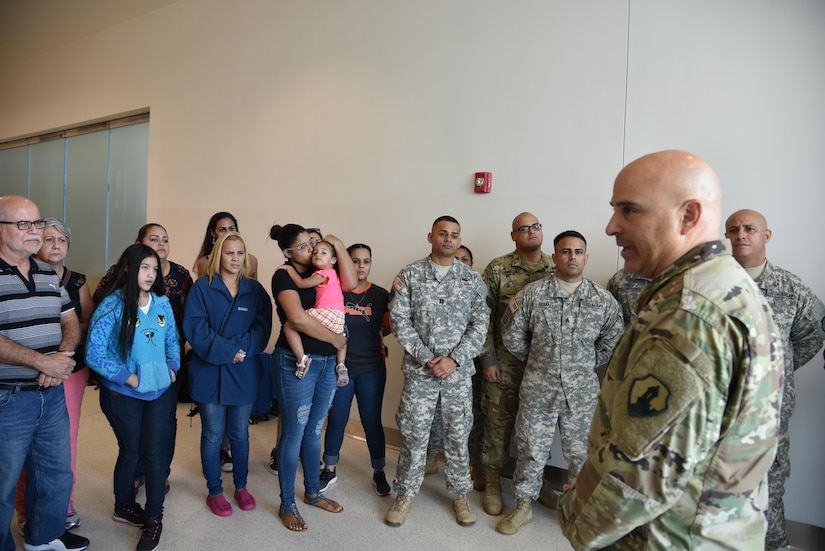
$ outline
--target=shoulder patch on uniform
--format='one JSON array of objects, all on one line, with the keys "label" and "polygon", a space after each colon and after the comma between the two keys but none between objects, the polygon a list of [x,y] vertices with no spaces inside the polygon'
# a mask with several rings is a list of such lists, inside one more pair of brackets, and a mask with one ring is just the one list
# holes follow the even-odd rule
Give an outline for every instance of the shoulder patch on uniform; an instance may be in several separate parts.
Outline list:
[{"label": "shoulder patch on uniform", "polygon": [[649,375],[636,378],[632,383],[628,398],[628,412],[631,417],[646,417],[660,414],[668,409],[668,402],[671,392],[667,385],[654,375]]},{"label": "shoulder patch on uniform", "polygon": [[519,310],[518,304],[515,297],[512,297],[508,302],[506,311],[502,317],[501,321],[503,326],[507,326],[513,318],[513,315]]},{"label": "shoulder patch on uniform", "polygon": [[635,459],[654,448],[664,436],[682,422],[692,406],[706,395],[707,385],[701,375],[712,369],[713,365],[707,357],[701,354],[689,361],[682,351],[677,351],[669,340],[657,339],[636,355],[628,366],[627,379],[617,389],[611,414],[615,441],[619,448],[629,457]]},{"label": "shoulder patch on uniform", "polygon": [[403,289],[405,285],[401,278],[397,276],[394,280],[392,284],[392,288],[394,291],[399,292]]}]

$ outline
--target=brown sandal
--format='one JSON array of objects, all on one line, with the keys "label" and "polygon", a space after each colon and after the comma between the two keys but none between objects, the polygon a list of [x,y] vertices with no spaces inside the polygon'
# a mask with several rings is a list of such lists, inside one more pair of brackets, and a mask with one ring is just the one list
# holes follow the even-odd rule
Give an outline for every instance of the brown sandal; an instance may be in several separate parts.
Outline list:
[{"label": "brown sandal", "polygon": [[[304,532],[307,530],[307,526],[299,512],[296,504],[294,502],[289,505],[281,503],[279,510],[279,515],[285,527],[292,531],[300,532]],[[292,517],[295,522],[289,522],[287,518],[288,515],[292,515]]]},{"label": "brown sandal", "polygon": [[343,507],[338,503],[328,498],[320,492],[313,497],[309,497],[309,495],[305,494],[304,501],[305,503],[322,509],[331,513],[339,513],[343,511]]}]

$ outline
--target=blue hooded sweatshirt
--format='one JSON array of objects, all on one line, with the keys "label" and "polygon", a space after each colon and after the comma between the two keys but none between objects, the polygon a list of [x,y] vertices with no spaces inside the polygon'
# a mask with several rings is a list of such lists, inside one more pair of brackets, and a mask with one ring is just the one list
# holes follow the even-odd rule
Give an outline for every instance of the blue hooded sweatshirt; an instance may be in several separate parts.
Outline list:
[{"label": "blue hooded sweatshirt", "polygon": [[[170,370],[177,372],[180,366],[180,348],[175,320],[168,297],[150,293],[150,304],[147,314],[138,309],[136,330],[132,347],[125,362],[120,356],[119,335],[123,310],[123,299],[121,290],[117,290],[103,299],[90,320],[86,348],[86,361],[89,367],[101,375],[101,382],[106,388],[124,395],[147,401],[157,398],[172,384]],[[124,383],[133,373],[138,375],[138,385],[135,389]]]}]

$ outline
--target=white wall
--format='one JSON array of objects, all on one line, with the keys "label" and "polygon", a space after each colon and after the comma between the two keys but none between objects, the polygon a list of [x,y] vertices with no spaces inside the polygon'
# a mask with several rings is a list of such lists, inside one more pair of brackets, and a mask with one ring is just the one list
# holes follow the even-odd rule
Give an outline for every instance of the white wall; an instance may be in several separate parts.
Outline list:
[{"label": "white wall", "polygon": [[[434,217],[449,213],[461,221],[465,243],[474,250],[478,267],[510,249],[509,222],[517,212],[531,209],[544,222],[547,238],[571,227],[584,233],[589,242],[588,276],[602,284],[617,267],[616,248],[604,233],[612,180],[623,164],[646,152],[673,147],[693,150],[717,168],[723,183],[725,213],[746,207],[764,211],[774,232],[769,257],[800,275],[825,298],[824,261],[816,246],[825,167],[819,158],[825,142],[825,62],[825,3],[804,0],[711,2],[492,0],[317,0],[305,2],[239,0],[235,2],[183,0],[36,57],[0,68],[5,86],[0,87],[0,141],[149,107],[151,112],[148,218],[165,224],[172,236],[172,259],[191,266],[208,216],[227,209],[236,215],[265,280],[282,257],[266,235],[272,222],[297,222],[338,234],[345,242],[364,241],[374,247],[373,280],[387,287],[399,267],[427,253],[426,234]],[[818,464],[825,437],[817,425],[825,412],[825,380],[819,359],[800,372],[798,408],[792,426],[794,472],[786,496],[787,517],[825,527],[825,485]],[[391,428],[400,390],[400,350],[393,344],[383,423]],[[472,194],[472,173],[493,171],[493,194]]]}]

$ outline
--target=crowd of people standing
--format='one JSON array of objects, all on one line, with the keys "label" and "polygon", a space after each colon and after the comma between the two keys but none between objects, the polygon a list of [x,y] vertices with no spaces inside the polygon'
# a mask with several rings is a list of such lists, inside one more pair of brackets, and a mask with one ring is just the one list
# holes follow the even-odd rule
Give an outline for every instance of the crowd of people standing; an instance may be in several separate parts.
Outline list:
[{"label": "crowd of people standing", "polygon": [[[323,493],[338,480],[337,468],[353,398],[357,401],[372,468],[372,485],[379,496],[397,495],[385,515],[386,525],[401,527],[438,453],[444,454],[446,482],[457,524],[471,527],[477,520],[467,495],[474,489],[483,491],[482,508],[490,516],[503,515],[501,474],[516,449],[512,489],[515,507],[498,521],[496,531],[513,535],[532,520],[533,500],[558,511],[559,524],[575,548],[659,548],[674,540],[719,546],[735,534],[742,549],[780,549],[788,545],[781,494],[790,469],[788,427],[794,404],[793,373],[818,353],[825,335],[825,306],[798,277],[768,262],[764,250],[772,235],[762,213],[737,210],[724,225],[734,256],[722,255],[720,187],[712,168],[689,152],[663,151],[634,160],[616,178],[607,233],[615,238],[626,264],[604,288],[584,275],[588,257],[586,237],[574,229],[556,234],[551,255],[543,252],[544,225],[529,211],[513,218],[510,236],[516,247],[476,273],[457,218],[440,215],[427,233],[430,254],[402,268],[387,290],[371,282],[372,248],[295,224],[274,225],[269,233],[286,260],[271,276],[271,297],[257,280],[258,260],[248,252],[234,216],[221,211],[210,218],[194,268],[197,278],[169,259],[169,235],[161,224],[147,223],[104,276],[92,297],[84,276],[64,267],[72,233],[60,219],[42,218],[34,202],[18,196],[0,196],[0,399],[3,461],[0,465],[0,551],[15,549],[9,526],[15,508],[26,550],[85,549],[90,541],[74,532],[81,522],[73,497],[80,405],[91,372],[99,382],[100,407],[116,437],[118,450],[113,469],[113,520],[141,528],[137,551],[152,551],[159,546],[176,436],[178,395],[183,384],[202,418],[200,452],[207,508],[217,516],[232,516],[234,506],[224,495],[221,472],[232,470],[233,501],[243,512],[257,507],[248,485],[250,419],[264,373],[270,369],[279,429],[269,468],[279,476],[281,522],[292,532],[308,530],[294,493],[299,462],[303,470],[303,504],[337,514],[345,507]],[[402,437],[394,481],[386,476],[386,444],[381,414],[387,375],[385,337],[391,333],[402,347],[403,388],[395,416]],[[568,470],[567,484],[557,489],[542,475],[557,428]],[[271,356],[265,352],[272,332],[273,300],[280,327]],[[145,485],[145,504],[135,497]]]}]

